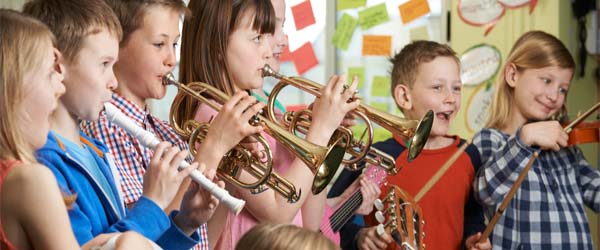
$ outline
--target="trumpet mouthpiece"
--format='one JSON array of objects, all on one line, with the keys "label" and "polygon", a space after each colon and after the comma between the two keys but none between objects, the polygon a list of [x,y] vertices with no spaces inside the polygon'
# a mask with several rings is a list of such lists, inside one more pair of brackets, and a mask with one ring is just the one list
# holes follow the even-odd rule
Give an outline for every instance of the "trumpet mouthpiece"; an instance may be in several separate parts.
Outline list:
[{"label": "trumpet mouthpiece", "polygon": [[171,85],[175,85],[176,81],[174,80],[174,76],[172,72],[169,73],[163,77],[162,82],[162,83],[164,86]]},{"label": "trumpet mouthpiece", "polygon": [[262,77],[272,77],[280,79],[283,78],[283,75],[279,74],[280,73],[274,71],[270,66],[271,65],[265,64],[262,69]]}]

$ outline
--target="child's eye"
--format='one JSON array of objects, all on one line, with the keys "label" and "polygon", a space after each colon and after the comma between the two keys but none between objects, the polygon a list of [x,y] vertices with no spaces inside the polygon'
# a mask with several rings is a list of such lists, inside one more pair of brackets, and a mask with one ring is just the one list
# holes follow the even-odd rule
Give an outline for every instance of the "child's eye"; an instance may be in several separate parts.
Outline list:
[{"label": "child's eye", "polygon": [[561,94],[565,94],[569,91],[568,90],[567,88],[559,87],[559,93]]},{"label": "child's eye", "polygon": [[153,47],[154,46],[157,48],[162,48],[164,46],[164,42],[160,42],[162,43],[153,43]]},{"label": "child's eye", "polygon": [[172,44],[173,48],[177,48],[178,47],[178,43],[176,42]]},{"label": "child's eye", "polygon": [[454,88],[453,86],[453,90],[456,92],[461,92],[462,88],[461,86],[455,86]]},{"label": "child's eye", "polygon": [[105,61],[103,62],[102,63],[103,68],[104,67],[108,67],[110,63],[109,61]]},{"label": "child's eye", "polygon": [[252,39],[253,41],[253,42],[257,43],[261,43],[260,42],[262,39],[262,35],[259,35],[257,36]]},{"label": "child's eye", "polygon": [[548,78],[543,77],[541,78],[544,83],[546,84],[550,84],[552,81]]}]

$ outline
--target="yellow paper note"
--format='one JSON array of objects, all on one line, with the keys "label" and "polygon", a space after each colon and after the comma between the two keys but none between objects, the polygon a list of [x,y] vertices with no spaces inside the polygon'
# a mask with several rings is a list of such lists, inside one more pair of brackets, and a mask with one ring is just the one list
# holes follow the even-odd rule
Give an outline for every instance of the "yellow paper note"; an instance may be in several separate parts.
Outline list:
[{"label": "yellow paper note", "polygon": [[382,3],[368,8],[359,12],[359,22],[363,30],[366,30],[372,27],[377,25],[388,21],[389,17],[387,12],[386,3]]},{"label": "yellow paper note", "polygon": [[387,97],[391,97],[392,96],[390,88],[390,83],[391,79],[389,77],[383,76],[374,76],[373,79],[372,83],[371,96]]},{"label": "yellow paper note", "polygon": [[400,15],[404,24],[406,24],[412,21],[417,18],[427,14],[431,11],[430,10],[427,0],[411,0],[399,6]]},{"label": "yellow paper note", "polygon": [[417,27],[410,30],[410,39],[411,41],[422,40],[429,40],[429,37],[428,30],[427,26],[419,26],[421,27]]},{"label": "yellow paper note", "polygon": [[364,82],[365,68],[363,67],[350,67],[348,68],[347,79],[347,83],[349,84],[351,83],[354,76],[357,76],[358,78],[358,89],[362,89],[364,86]]},{"label": "yellow paper note", "polygon": [[358,23],[357,19],[354,18],[348,14],[344,13],[341,18],[337,25],[335,33],[331,42],[337,47],[344,50],[347,50],[355,29]]},{"label": "yellow paper note", "polygon": [[363,7],[366,5],[366,0],[338,0],[337,3],[337,10],[350,9],[352,8]]},{"label": "yellow paper note", "polygon": [[383,35],[363,35],[363,41],[362,54],[365,56],[390,56],[391,52],[392,37]]}]

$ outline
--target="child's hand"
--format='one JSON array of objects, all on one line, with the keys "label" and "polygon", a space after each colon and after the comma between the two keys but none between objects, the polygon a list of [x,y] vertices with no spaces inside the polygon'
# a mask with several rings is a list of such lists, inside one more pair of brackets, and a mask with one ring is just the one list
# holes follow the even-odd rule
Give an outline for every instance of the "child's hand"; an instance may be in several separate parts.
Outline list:
[{"label": "child's hand", "polygon": [[143,194],[157,204],[162,209],[166,208],[174,198],[184,178],[190,174],[192,170],[196,169],[197,165],[193,164],[189,167],[181,171],[178,171],[179,164],[184,160],[188,153],[185,151],[181,151],[176,146],[172,146],[167,142],[161,142],[156,147],[148,169],[144,175],[143,186]]},{"label": "child's hand", "polygon": [[392,243],[391,237],[386,233],[382,235],[378,235],[376,231],[376,227],[371,227],[367,228],[364,228],[359,231],[358,236],[357,242],[358,246],[358,249],[365,250],[375,250],[379,249],[383,250],[387,248],[388,245]]},{"label": "child's hand", "polygon": [[[188,235],[190,235],[201,225],[207,222],[212,216],[220,201],[215,197],[211,195],[211,193],[201,187],[196,182],[192,182],[190,185],[183,198],[180,209],[180,213],[175,216],[174,221],[180,229]],[[207,168],[203,163],[198,170],[204,174],[209,179],[215,181],[215,170],[211,168]],[[223,181],[218,181],[217,184],[220,188],[224,188],[225,185]]]},{"label": "child's hand", "polygon": [[263,127],[251,125],[248,121],[264,107],[264,104],[256,101],[254,97],[250,96],[245,92],[241,91],[232,96],[232,98],[222,106],[218,114],[212,122],[205,141],[209,143],[212,151],[221,156],[227,152],[236,145],[244,138],[250,135],[262,132]]},{"label": "child's hand", "polygon": [[561,147],[567,146],[568,136],[564,131],[562,127],[558,121],[544,121],[540,122],[536,122],[527,124],[522,127],[520,137],[521,141],[529,146],[538,145],[542,150],[546,150],[550,149],[556,151],[560,150]]},{"label": "child's hand", "polygon": [[365,175],[361,175],[359,180],[360,184],[360,191],[363,197],[363,201],[359,207],[356,212],[357,214],[368,215],[373,210],[374,206],[373,204],[375,199],[377,199],[381,193],[381,191],[377,185],[368,179]]},{"label": "child's hand", "polygon": [[353,79],[352,83],[349,87],[345,88],[346,77],[344,76],[339,77],[334,75],[330,79],[327,85],[320,90],[321,96],[315,100],[311,125],[311,130],[316,129],[325,135],[330,135],[339,127],[347,112],[358,107],[359,103],[358,98],[351,101],[351,97],[353,97],[357,87],[358,81],[356,77]]},{"label": "child's hand", "polygon": [[491,243],[488,237],[485,242],[481,243],[479,243],[480,238],[481,236],[481,232],[480,232],[467,238],[466,243],[465,241],[465,246],[467,250],[490,250],[491,248]]}]

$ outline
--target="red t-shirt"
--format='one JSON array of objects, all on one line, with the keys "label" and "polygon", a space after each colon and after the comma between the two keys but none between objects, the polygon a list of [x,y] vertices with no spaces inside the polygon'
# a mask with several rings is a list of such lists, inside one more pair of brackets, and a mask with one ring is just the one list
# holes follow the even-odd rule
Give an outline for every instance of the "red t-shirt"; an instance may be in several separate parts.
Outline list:
[{"label": "red t-shirt", "polygon": [[[464,223],[464,212],[472,187],[475,171],[470,156],[465,151],[430,190],[426,193],[418,203],[422,210],[422,215],[425,222],[423,229],[425,233],[424,241],[427,249],[461,249],[463,237]],[[443,148],[432,150],[423,149],[419,156],[410,163],[407,162],[408,150],[404,150],[396,160],[396,165],[402,167],[397,175],[388,177],[389,184],[397,185],[414,197],[442,166],[458,149],[461,141],[459,137],[455,135],[453,144]],[[404,145],[403,141],[395,138],[398,143]]]}]

